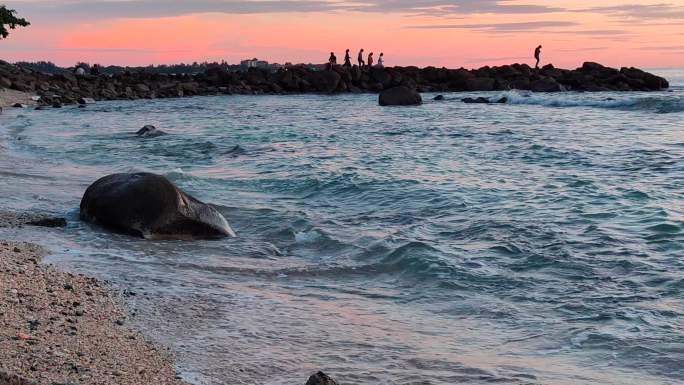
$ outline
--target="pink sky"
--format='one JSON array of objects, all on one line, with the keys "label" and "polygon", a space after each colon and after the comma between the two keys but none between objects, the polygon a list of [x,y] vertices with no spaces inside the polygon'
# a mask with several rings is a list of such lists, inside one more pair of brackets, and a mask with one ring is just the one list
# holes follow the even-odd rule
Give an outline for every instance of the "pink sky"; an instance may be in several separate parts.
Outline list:
[{"label": "pink sky", "polygon": [[342,58],[345,48],[351,48],[353,57],[361,46],[368,52],[384,52],[387,65],[470,67],[517,62],[530,62],[535,45],[543,44],[543,61],[566,67],[574,67],[589,59],[613,66],[684,67],[684,0],[519,1],[475,0],[402,0],[318,1],[300,0],[280,1],[264,0],[242,1],[220,0],[17,0],[5,2],[33,23],[31,27],[13,31],[9,38],[0,42],[0,58],[8,61],[31,60],[49,60],[61,65],[71,65],[78,61],[107,64],[133,65],[222,60],[234,63],[246,58],[256,57],[273,62],[324,62],[331,50]]}]

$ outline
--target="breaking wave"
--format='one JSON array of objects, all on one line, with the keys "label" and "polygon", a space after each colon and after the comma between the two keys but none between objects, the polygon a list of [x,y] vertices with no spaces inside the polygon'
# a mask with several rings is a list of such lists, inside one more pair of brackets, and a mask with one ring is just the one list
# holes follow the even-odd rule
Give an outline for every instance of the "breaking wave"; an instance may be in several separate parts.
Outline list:
[{"label": "breaking wave", "polygon": [[644,111],[664,114],[684,112],[684,98],[680,96],[658,94],[653,96],[630,96],[626,97],[613,93],[610,97],[603,94],[571,93],[558,93],[554,94],[542,93],[536,93],[520,91],[508,91],[492,99],[504,97],[508,99],[507,103],[515,105],[537,105],[551,107],[587,107],[633,111]]}]

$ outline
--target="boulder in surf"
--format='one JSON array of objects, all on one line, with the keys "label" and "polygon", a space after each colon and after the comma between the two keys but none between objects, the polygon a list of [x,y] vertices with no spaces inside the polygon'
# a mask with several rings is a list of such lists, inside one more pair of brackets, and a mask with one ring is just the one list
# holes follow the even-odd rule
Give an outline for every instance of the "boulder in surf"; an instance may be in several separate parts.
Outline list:
[{"label": "boulder in surf", "polygon": [[146,125],[137,131],[135,135],[138,137],[145,138],[149,138],[161,136],[166,134],[164,131],[158,130],[155,126],[151,125]]},{"label": "boulder in surf", "polygon": [[416,90],[405,86],[398,86],[382,91],[379,95],[379,106],[418,105],[422,104],[422,97]]},{"label": "boulder in surf", "polygon": [[320,371],[315,374],[311,376],[308,380],[305,385],[338,385],[338,383],[332,378],[326,374]]},{"label": "boulder in surf", "polygon": [[86,191],[80,203],[80,218],[85,221],[97,224],[112,230],[149,239],[210,239],[236,236],[221,213],[212,206],[202,202],[184,192],[163,176],[150,173],[120,173],[106,176],[96,181]]}]

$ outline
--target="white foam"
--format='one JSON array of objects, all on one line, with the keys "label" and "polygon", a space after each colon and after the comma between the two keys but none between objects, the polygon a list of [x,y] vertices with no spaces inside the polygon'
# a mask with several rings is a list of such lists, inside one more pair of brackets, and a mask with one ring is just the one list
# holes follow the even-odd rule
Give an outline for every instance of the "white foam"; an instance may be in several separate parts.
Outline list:
[{"label": "white foam", "polygon": [[490,99],[495,100],[499,99],[503,97],[507,98],[507,104],[518,105],[536,105],[550,107],[588,107],[612,109],[639,110],[649,110],[663,113],[684,111],[684,100],[680,97],[666,96],[655,94],[651,96],[637,95],[633,93],[626,94],[612,93],[584,93],[572,92],[550,93],[536,93],[528,91],[514,90],[504,92]]},{"label": "white foam", "polygon": [[311,230],[313,231],[309,231],[299,232],[295,233],[295,241],[298,243],[313,243],[317,242],[322,238],[322,234],[315,230]]}]

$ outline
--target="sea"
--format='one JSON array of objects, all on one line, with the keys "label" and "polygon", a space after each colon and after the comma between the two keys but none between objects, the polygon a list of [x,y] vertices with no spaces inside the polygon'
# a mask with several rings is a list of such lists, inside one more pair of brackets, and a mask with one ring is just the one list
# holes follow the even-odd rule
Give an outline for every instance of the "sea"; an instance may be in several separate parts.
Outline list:
[{"label": "sea", "polygon": [[[180,377],[195,385],[241,384],[302,385],[311,373],[322,370],[344,384],[581,384],[684,384],[684,70],[662,69],[652,71],[671,80],[671,89],[662,92],[532,93],[519,91],[447,93],[444,101],[433,101],[435,94],[425,93],[422,107],[379,107],[376,95],[211,96],[179,99],[100,102],[82,109],[71,106],[50,110],[8,109],[0,117],[0,209],[18,212],[48,212],[68,219],[66,229],[0,229],[0,238],[37,242],[52,250],[46,261],[66,270],[105,279],[123,293],[135,315],[127,322],[174,353]],[[80,198],[91,183],[108,173],[146,171],[161,174],[198,199],[216,205],[239,236],[210,241],[150,241],[112,233],[78,220]],[[462,103],[461,97],[507,97],[506,104],[479,105]],[[169,133],[163,137],[141,139],[132,135],[147,123]]]}]

